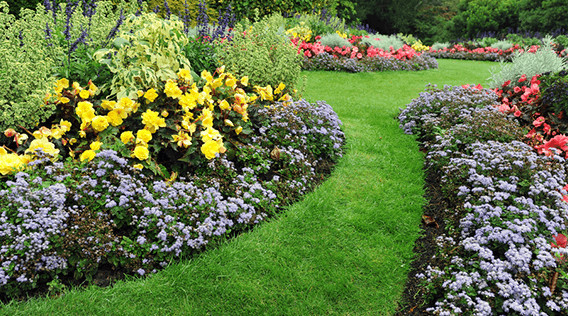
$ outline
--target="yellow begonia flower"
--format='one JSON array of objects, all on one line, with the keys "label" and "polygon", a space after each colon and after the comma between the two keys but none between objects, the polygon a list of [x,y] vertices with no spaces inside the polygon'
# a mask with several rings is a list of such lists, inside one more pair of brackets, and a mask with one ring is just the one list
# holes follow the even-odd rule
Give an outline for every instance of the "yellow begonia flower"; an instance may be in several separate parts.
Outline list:
[{"label": "yellow begonia flower", "polygon": [[191,110],[195,108],[197,104],[196,102],[196,98],[193,96],[189,94],[186,93],[181,96],[180,95],[179,103],[182,107],[182,108],[186,109]]},{"label": "yellow begonia flower", "polygon": [[149,102],[153,102],[158,96],[157,91],[153,88],[150,89],[144,93],[144,98],[148,100]]},{"label": "yellow begonia flower", "polygon": [[218,142],[211,140],[206,142],[201,146],[201,151],[205,156],[209,160],[214,158],[219,151],[221,147]]},{"label": "yellow begonia flower", "polygon": [[82,161],[86,160],[90,161],[95,158],[96,154],[97,153],[93,150],[85,150],[80,156],[80,160]]},{"label": "yellow begonia flower", "polygon": [[248,76],[243,76],[245,77],[242,77],[240,81],[243,86],[247,86],[248,84],[249,79]]},{"label": "yellow begonia flower", "polygon": [[136,146],[132,154],[132,157],[135,157],[140,160],[144,160],[148,159],[149,155],[149,151],[146,147],[142,146]]},{"label": "yellow begonia flower", "polygon": [[166,124],[164,118],[159,117],[159,113],[149,109],[144,113],[142,115],[142,123],[146,126],[144,127],[150,131],[150,132],[155,133],[158,128],[161,127],[166,127]]},{"label": "yellow begonia flower", "polygon": [[152,138],[152,133],[149,131],[145,129],[144,129],[137,131],[137,141],[140,140],[144,142],[144,143],[148,143]]},{"label": "yellow begonia flower", "polygon": [[101,103],[101,107],[106,110],[110,110],[109,111],[114,109],[116,104],[116,101],[103,100]]},{"label": "yellow begonia flower", "polygon": [[89,90],[91,93],[92,96],[98,89],[99,88],[90,81],[89,82]]},{"label": "yellow begonia flower", "polygon": [[182,131],[183,132],[180,132],[176,135],[172,135],[173,141],[178,143],[176,144],[180,147],[184,147],[186,148],[190,146],[191,144],[191,137],[186,133]]},{"label": "yellow begonia flower", "polygon": [[236,84],[236,80],[233,78],[229,78],[225,81],[225,85],[228,87],[234,87]]},{"label": "yellow begonia flower", "polygon": [[211,82],[213,81],[213,78],[210,72],[206,70],[203,70],[201,73],[201,77],[206,80],[206,81],[210,83]]},{"label": "yellow begonia flower", "polygon": [[109,123],[106,116],[95,116],[92,121],[92,127],[96,130],[94,131],[100,132],[104,131],[109,125]]},{"label": "yellow begonia flower", "polygon": [[177,74],[179,78],[187,81],[191,81],[192,80],[191,71],[187,69],[181,69]]},{"label": "yellow begonia flower", "polygon": [[59,124],[64,132],[66,132],[70,130],[72,125],[72,123],[68,121],[61,119]]},{"label": "yellow begonia flower", "polygon": [[50,142],[47,138],[48,137],[42,137],[44,138],[35,139],[32,141],[29,147],[25,152],[26,153],[30,153],[35,154],[37,149],[41,149],[45,153],[49,154],[55,157],[55,156],[59,154],[59,149],[56,149],[54,144]]},{"label": "yellow begonia flower", "polygon": [[201,132],[201,137],[203,142],[208,142],[208,141],[221,139],[221,137],[220,132],[213,128],[207,128],[206,130]]},{"label": "yellow begonia flower", "polygon": [[115,106],[114,108],[119,108],[125,110],[127,113],[134,112],[137,107],[135,102],[129,98],[128,97],[124,97],[119,100],[119,101]]},{"label": "yellow begonia flower", "polygon": [[164,110],[159,114],[166,118],[167,116],[168,118],[169,114],[167,110]]},{"label": "yellow begonia flower", "polygon": [[69,140],[69,144],[72,145],[74,145],[77,141],[77,139],[76,138],[72,138]]},{"label": "yellow begonia flower", "polygon": [[7,152],[5,148],[4,147],[0,147],[0,156],[8,154],[7,153]]},{"label": "yellow begonia flower", "polygon": [[86,132],[82,130],[80,132],[79,130],[79,135],[81,138],[85,138],[86,136]]},{"label": "yellow begonia flower", "polygon": [[122,133],[121,132],[120,138],[123,143],[126,144],[131,141],[134,137],[133,133],[130,131],[126,131]]},{"label": "yellow begonia flower", "polygon": [[137,93],[138,98],[142,97],[144,95],[144,91],[138,90]]},{"label": "yellow begonia flower", "polygon": [[88,90],[82,90],[79,92],[79,96],[84,99],[88,99],[90,96],[90,94]]},{"label": "yellow begonia flower", "polygon": [[225,70],[226,66],[224,65],[222,65],[222,66],[216,69],[218,74],[223,74]]},{"label": "yellow begonia flower", "polygon": [[135,164],[134,163],[133,168],[138,169],[140,170],[144,168],[145,167],[141,164]]},{"label": "yellow begonia flower", "polygon": [[110,111],[107,115],[107,119],[109,123],[113,126],[118,126],[122,124],[123,123],[123,119],[121,116],[120,111],[124,112],[124,111],[120,109]]},{"label": "yellow begonia flower", "polygon": [[233,122],[228,119],[225,119],[224,122],[226,126],[234,127],[234,126]]},{"label": "yellow begonia flower", "polygon": [[285,84],[284,83],[280,83],[276,90],[275,89],[274,94],[278,94],[282,91],[284,90],[285,86]]},{"label": "yellow begonia flower", "polygon": [[182,92],[180,88],[178,86],[176,82],[170,79],[169,79],[166,84],[164,89],[164,93],[165,91],[167,97],[176,98],[180,98],[182,94]]},{"label": "yellow begonia flower", "polygon": [[56,92],[60,93],[63,89],[69,88],[69,83],[68,79],[64,78],[62,78],[56,82]]},{"label": "yellow begonia flower", "polygon": [[62,104],[66,104],[70,102],[70,99],[66,97],[58,97],[58,99]]},{"label": "yellow begonia flower", "polygon": [[103,143],[99,141],[95,141],[90,144],[90,149],[93,150],[99,150],[102,144]]},{"label": "yellow begonia flower", "polygon": [[82,101],[77,104],[77,106],[75,110],[76,114],[84,121],[87,122],[91,122],[92,120],[95,116],[95,112],[92,103],[91,103],[87,101]]},{"label": "yellow begonia flower", "polygon": [[0,153],[0,174],[5,175],[10,174],[16,171],[18,171],[25,167],[27,163],[27,159],[23,157],[16,154],[8,154],[4,148],[0,148],[3,153],[4,154]]},{"label": "yellow begonia flower", "polygon": [[219,107],[223,110],[229,110],[231,107],[229,103],[225,100],[222,100],[219,105]]},{"label": "yellow begonia flower", "polygon": [[236,128],[235,131],[238,136],[242,131],[243,130],[242,126],[240,126]]},{"label": "yellow begonia flower", "polygon": [[63,129],[59,128],[55,128],[53,129],[52,130],[52,137],[55,139],[61,139],[65,132]]}]

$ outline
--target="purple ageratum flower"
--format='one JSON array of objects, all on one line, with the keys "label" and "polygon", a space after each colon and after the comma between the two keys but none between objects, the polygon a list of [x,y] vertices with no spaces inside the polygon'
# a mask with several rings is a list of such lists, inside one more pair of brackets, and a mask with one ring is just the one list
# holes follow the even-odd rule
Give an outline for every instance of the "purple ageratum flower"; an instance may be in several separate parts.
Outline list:
[{"label": "purple ageratum flower", "polygon": [[156,5],[153,10],[153,12],[157,14],[157,12],[158,14],[160,10],[160,6],[158,5]]},{"label": "purple ageratum flower", "polygon": [[53,10],[53,8],[52,8],[50,0],[44,0],[43,3],[45,10],[46,15],[49,11]]}]

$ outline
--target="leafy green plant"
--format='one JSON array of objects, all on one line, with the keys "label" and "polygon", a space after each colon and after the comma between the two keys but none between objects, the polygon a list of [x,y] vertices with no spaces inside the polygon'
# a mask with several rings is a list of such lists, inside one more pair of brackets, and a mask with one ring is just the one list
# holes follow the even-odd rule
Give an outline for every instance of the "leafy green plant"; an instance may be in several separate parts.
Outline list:
[{"label": "leafy green plant", "polygon": [[448,42],[441,43],[437,42],[431,46],[431,49],[435,50],[439,50],[444,48],[448,48],[450,45],[450,43]]},{"label": "leafy green plant", "polygon": [[544,45],[535,52],[516,53],[513,57],[511,64],[500,63],[500,68],[493,68],[490,80],[490,85],[493,87],[498,87],[508,80],[513,81],[517,81],[522,75],[526,75],[529,78],[537,74],[541,74],[547,72],[557,72],[563,69],[567,69],[568,63],[560,57],[553,51],[551,43],[551,37],[544,38]]},{"label": "leafy green plant", "polygon": [[225,65],[228,71],[234,73],[237,77],[248,76],[252,85],[267,86],[265,85],[278,86],[282,81],[286,86],[287,91],[291,91],[295,86],[300,75],[301,64],[302,60],[296,49],[285,34],[279,35],[279,25],[271,22],[275,19],[279,19],[278,14],[273,17],[265,18],[249,26],[245,23],[235,26],[233,40],[229,42],[225,41],[217,45],[217,52],[221,64]]},{"label": "leafy green plant", "polygon": [[503,41],[498,41],[490,45],[493,49],[494,48],[502,50],[506,50],[509,49],[513,47],[513,44],[508,41],[507,41],[501,40]]},{"label": "leafy green plant", "polygon": [[96,60],[106,65],[114,75],[109,87],[110,95],[116,95],[120,98],[125,96],[134,97],[137,91],[160,87],[163,81],[177,78],[176,72],[181,68],[190,68],[190,63],[184,54],[184,48],[190,40],[183,34],[183,23],[177,18],[166,20],[159,18],[155,13],[145,13],[138,17],[131,15],[125,23],[124,29],[133,31],[121,31],[118,37],[113,43],[114,47],[101,49],[94,54]]},{"label": "leafy green plant", "polygon": [[366,45],[385,50],[390,50],[391,45],[395,51],[403,47],[404,43],[402,40],[395,35],[386,35],[377,34],[367,37],[362,37],[361,43]]},{"label": "leafy green plant", "polygon": [[195,38],[189,40],[188,44],[184,48],[184,54],[187,59],[190,63],[194,72],[200,74],[204,69],[212,73],[220,66],[220,65],[216,56],[215,49],[213,44]]},{"label": "leafy green plant", "polygon": [[339,34],[335,33],[331,33],[325,35],[321,37],[320,41],[324,46],[335,47],[344,47],[342,46],[348,47],[352,46],[350,42],[346,39],[340,36]]}]

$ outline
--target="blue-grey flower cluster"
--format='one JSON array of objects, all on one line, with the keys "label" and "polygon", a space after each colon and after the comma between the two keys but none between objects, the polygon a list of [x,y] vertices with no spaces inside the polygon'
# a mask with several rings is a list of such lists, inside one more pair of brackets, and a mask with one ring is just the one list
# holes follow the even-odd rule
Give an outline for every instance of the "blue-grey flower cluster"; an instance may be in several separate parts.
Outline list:
[{"label": "blue-grey flower cluster", "polygon": [[88,280],[94,276],[99,268],[111,266],[121,271],[142,275],[153,273],[173,260],[201,250],[212,241],[234,232],[241,231],[262,221],[296,199],[319,181],[335,160],[341,155],[344,136],[338,116],[329,105],[323,102],[312,104],[303,100],[286,104],[279,103],[267,108],[261,107],[251,117],[255,129],[249,143],[243,144],[239,155],[215,157],[205,166],[192,174],[179,175],[177,179],[164,180],[148,176],[131,166],[113,150],[101,150],[90,163],[53,162],[47,157],[30,163],[32,169],[15,174],[0,191],[0,298],[12,297],[45,284],[54,278],[66,275]]},{"label": "blue-grey flower cluster", "polygon": [[566,314],[568,310],[568,290],[561,279],[553,281],[556,273],[565,274],[567,249],[553,246],[557,234],[566,234],[568,227],[568,204],[565,200],[568,177],[568,165],[563,157],[538,155],[532,147],[520,141],[523,134],[519,126],[488,105],[494,97],[490,91],[458,87],[445,87],[441,90],[433,89],[423,93],[402,111],[399,117],[404,132],[418,134],[427,150],[426,162],[429,172],[440,174],[440,192],[449,205],[441,216],[446,228],[443,236],[438,238],[439,250],[429,267],[418,275],[436,299],[430,302],[426,311],[438,315],[492,315],[497,314],[534,315]]},{"label": "blue-grey flower cluster", "polygon": [[430,52],[424,53],[434,58],[451,59],[472,60],[485,61],[508,62],[512,61],[514,54],[510,53],[501,54],[490,52],[479,53],[473,52],[467,52],[459,51],[455,52],[445,51],[440,51],[438,52]]},{"label": "blue-grey flower cluster", "polygon": [[415,56],[409,60],[401,60],[394,58],[386,58],[378,56],[372,57],[365,57],[361,59],[349,58],[338,58],[331,54],[324,52],[310,58],[304,57],[303,69],[308,70],[328,70],[335,71],[358,72],[389,71],[396,71],[400,70],[407,71],[413,71],[433,69],[438,69],[438,62],[432,57],[425,55]]}]

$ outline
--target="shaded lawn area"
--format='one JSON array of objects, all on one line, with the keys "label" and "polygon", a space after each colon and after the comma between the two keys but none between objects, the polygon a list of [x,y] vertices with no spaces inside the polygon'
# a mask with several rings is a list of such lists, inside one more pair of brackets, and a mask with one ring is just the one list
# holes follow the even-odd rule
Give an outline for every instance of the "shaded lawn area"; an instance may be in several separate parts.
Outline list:
[{"label": "shaded lawn area", "polygon": [[448,84],[483,83],[490,76],[489,69],[496,63],[453,60],[439,60],[440,69],[419,72],[347,73],[319,72],[305,72],[307,83],[304,97],[311,101],[326,100],[335,110],[343,122],[347,139],[345,156],[338,164],[329,179],[299,202],[287,208],[285,212],[254,229],[212,249],[193,259],[175,264],[148,278],[130,278],[108,288],[93,287],[66,292],[64,296],[56,299],[33,299],[23,303],[13,303],[0,307],[0,314],[10,315],[29,314],[111,314],[115,315],[198,314],[226,315],[243,314],[291,315],[320,314],[351,314],[386,315],[394,313],[401,296],[413,256],[412,250],[420,232],[419,227],[424,199],[423,157],[413,137],[403,134],[394,118],[403,107],[419,94],[429,82],[441,85]]}]

